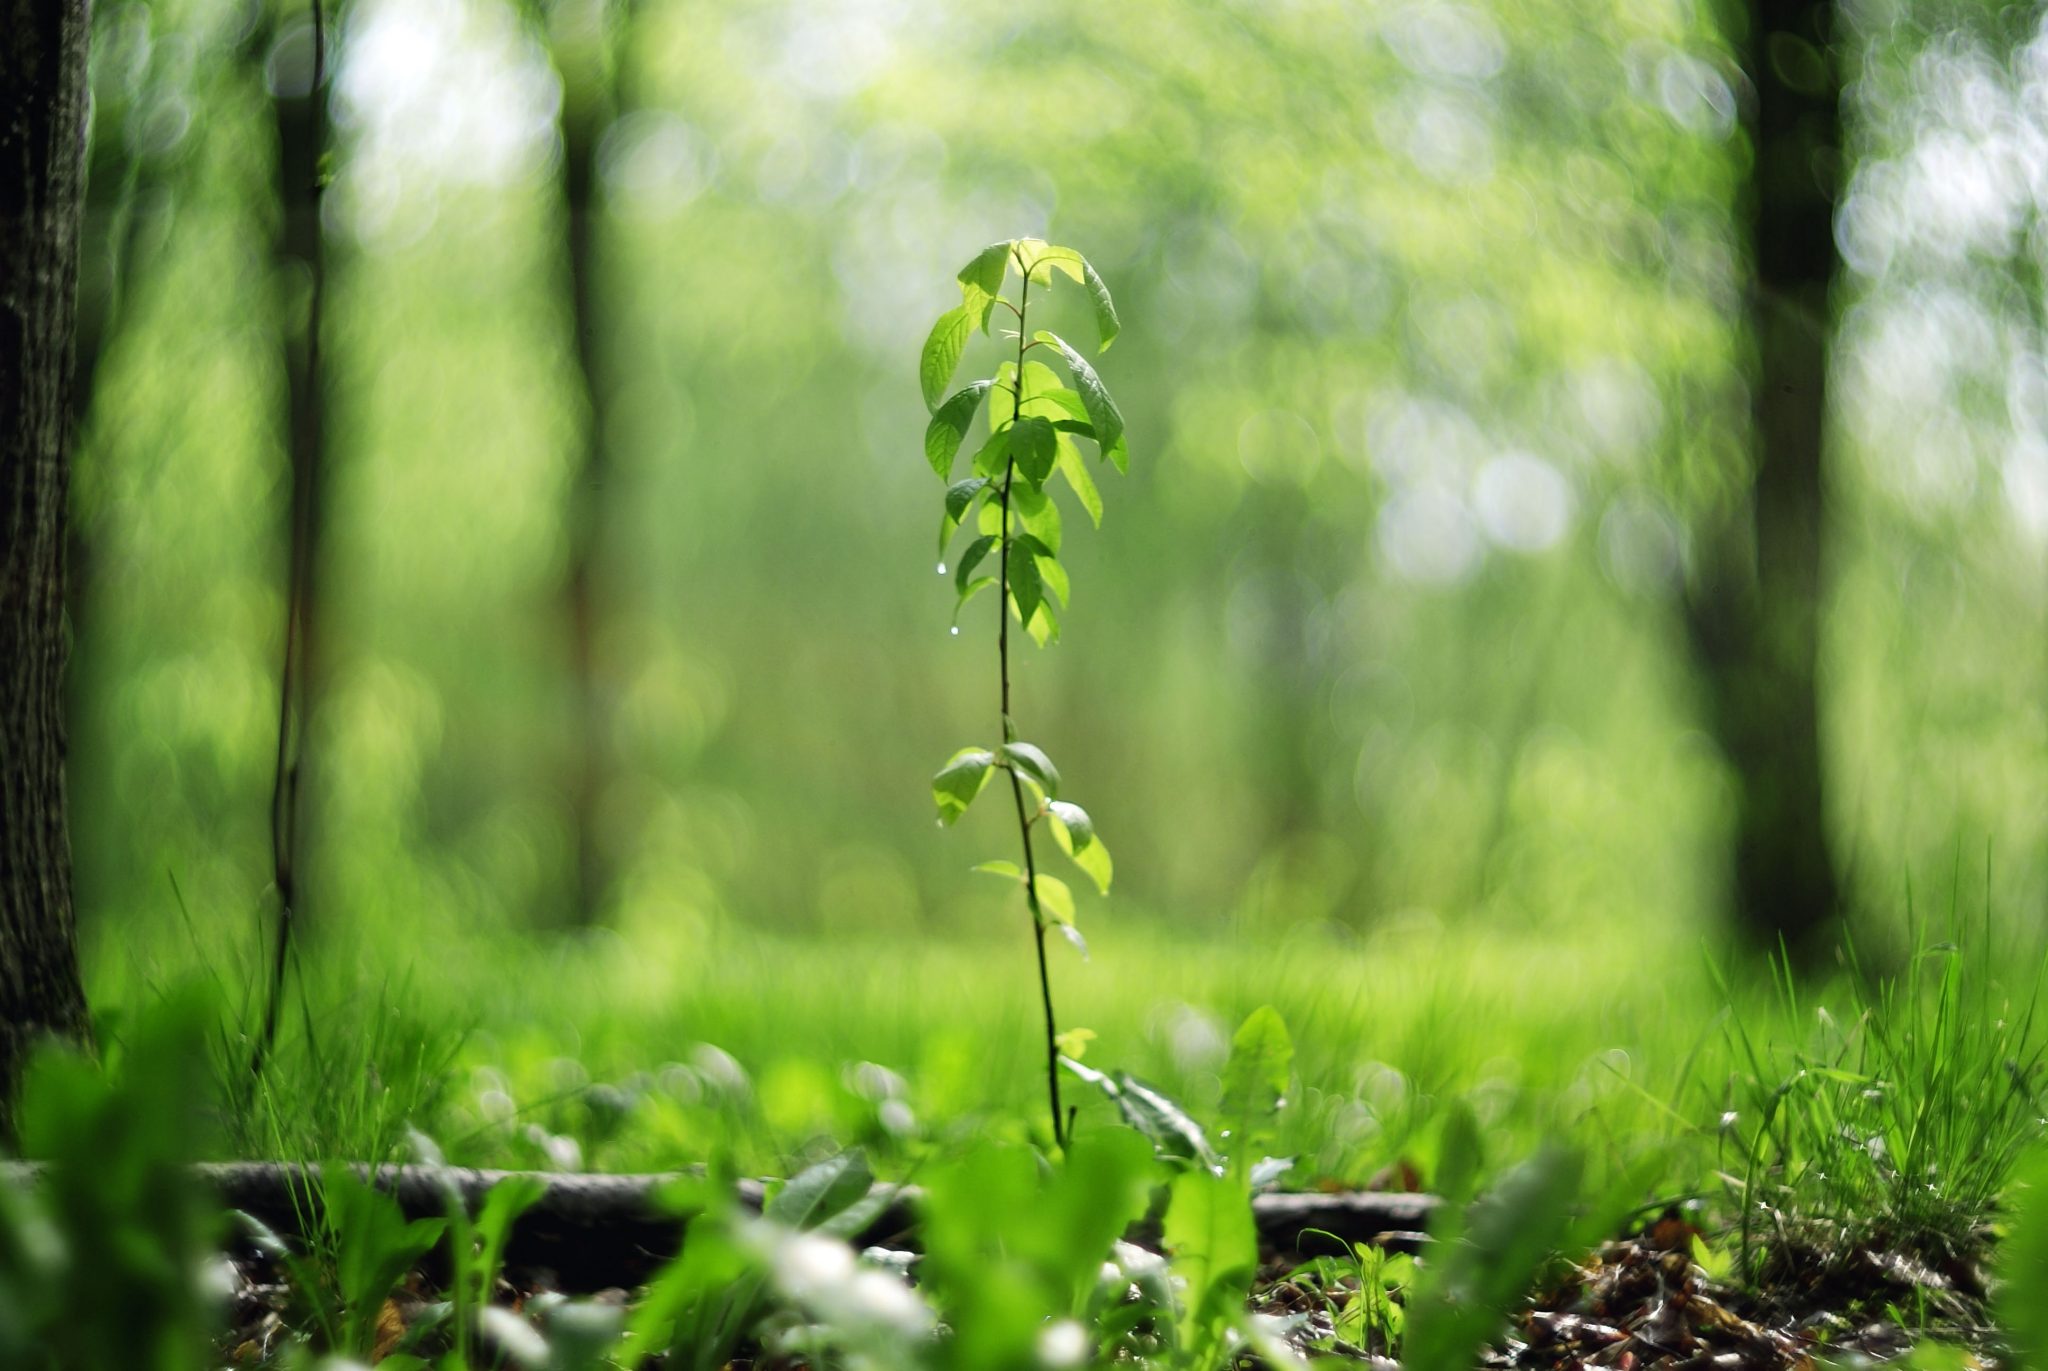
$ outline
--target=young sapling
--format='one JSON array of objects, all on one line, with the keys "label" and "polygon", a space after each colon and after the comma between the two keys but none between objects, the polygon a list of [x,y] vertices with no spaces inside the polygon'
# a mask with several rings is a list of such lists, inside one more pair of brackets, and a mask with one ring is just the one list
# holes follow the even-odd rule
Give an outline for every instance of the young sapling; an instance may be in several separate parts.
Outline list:
[{"label": "young sapling", "polygon": [[[962,610],[982,590],[995,586],[1001,739],[997,747],[962,747],[938,770],[931,784],[940,822],[950,825],[964,813],[997,770],[1008,775],[1023,862],[990,861],[975,869],[1018,883],[1033,923],[1044,1022],[1047,1083],[1054,1144],[1065,1149],[1069,1121],[1061,1109],[1059,1059],[1066,1049],[1078,1055],[1087,1030],[1062,1035],[1057,1028],[1046,956],[1046,931],[1055,927],[1085,953],[1070,887],[1038,869],[1033,827],[1045,820],[1056,844],[1106,895],[1114,868],[1088,812],[1060,796],[1060,773],[1044,750],[1020,738],[1011,708],[1010,627],[1013,618],[1040,646],[1057,637],[1071,586],[1060,560],[1061,515],[1048,487],[1057,474],[1096,525],[1102,516],[1101,498],[1076,440],[1086,440],[1120,472],[1129,465],[1123,418],[1087,358],[1057,334],[1029,329],[1033,290],[1048,291],[1057,272],[1086,289],[1093,307],[1101,352],[1113,342],[1121,326],[1108,288],[1079,252],[1027,237],[985,247],[958,275],[963,302],[938,318],[921,352],[920,382],[931,417],[924,436],[925,455],[946,488],[939,541],[940,569],[958,530],[972,518],[975,534],[955,564],[954,633]],[[1016,349],[990,376],[946,394],[972,331],[988,333],[998,308],[1012,317]],[[953,481],[953,468],[973,418],[986,402],[989,436],[971,458],[969,475]],[[1061,360],[1073,385],[1031,354],[1041,349]],[[1014,302],[1003,293],[1013,271],[1018,283]]]}]

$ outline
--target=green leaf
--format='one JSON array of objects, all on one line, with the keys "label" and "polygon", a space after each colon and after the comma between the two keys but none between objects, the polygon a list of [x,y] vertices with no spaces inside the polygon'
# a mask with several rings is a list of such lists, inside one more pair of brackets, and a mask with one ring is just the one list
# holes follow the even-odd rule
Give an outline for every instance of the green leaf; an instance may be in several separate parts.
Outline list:
[{"label": "green leaf", "polygon": [[993,535],[982,535],[971,542],[960,560],[955,573],[956,588],[965,596],[971,574],[998,540]]},{"label": "green leaf", "polygon": [[938,546],[938,556],[943,558],[946,548],[957,529],[975,495],[988,484],[987,478],[971,477],[949,485],[944,502],[945,506]]},{"label": "green leaf", "polygon": [[991,385],[989,380],[981,380],[963,388],[947,399],[934,413],[927,427],[924,442],[925,453],[935,472],[943,479],[949,477],[951,465],[974,414]]},{"label": "green leaf", "polygon": [[1103,511],[1101,497],[1093,479],[1074,444],[1062,433],[1058,440],[1058,469],[1089,516],[1093,525],[1099,528]]},{"label": "green leaf", "polygon": [[1118,1090],[1115,1097],[1126,1121],[1150,1138],[1161,1153],[1195,1162],[1204,1168],[1216,1166],[1219,1161],[1200,1125],[1174,1100],[1125,1071],[1117,1075]]},{"label": "green leaf", "polygon": [[990,399],[989,425],[992,432],[1007,427],[1017,413],[1017,402],[1009,387],[1015,385],[1022,391],[1022,413],[1052,420],[1063,418],[1086,419],[1087,412],[1078,395],[1064,384],[1052,368],[1034,359],[1027,358],[1022,369],[1021,386],[1017,381],[1017,369],[1013,361],[1001,363],[994,379],[996,388]]},{"label": "green leaf", "polygon": [[1088,422],[1088,411],[1080,394],[1073,389],[1057,382],[1057,376],[1047,368],[1043,368],[1048,376],[1053,376],[1053,383],[1032,393],[1030,399],[1036,411],[1055,418],[1055,427],[1094,439],[1093,425]]},{"label": "green leaf", "polygon": [[1002,476],[1009,459],[1010,441],[1008,428],[994,432],[976,453],[971,462],[971,469],[986,480],[994,480]]},{"label": "green leaf", "polygon": [[1012,257],[1021,271],[1035,284],[1049,284],[1053,255],[1071,250],[1052,248],[1043,240],[1032,238],[1015,240]]},{"label": "green leaf", "polygon": [[1043,598],[1043,589],[1037,568],[1037,559],[1031,549],[1021,542],[1012,542],[1008,550],[1007,564],[1008,588],[1020,622],[1028,626],[1036,613]]},{"label": "green leaf", "polygon": [[932,783],[933,795],[941,822],[950,825],[962,815],[984,787],[994,767],[996,757],[986,749],[969,747],[956,752],[934,776]]},{"label": "green leaf", "polygon": [[413,1266],[438,1243],[448,1223],[442,1219],[407,1220],[395,1199],[361,1179],[347,1165],[328,1165],[322,1169],[323,1222],[335,1256],[334,1280],[346,1310],[343,1337],[344,1350],[368,1353],[377,1313],[389,1293]]},{"label": "green leaf", "polygon": [[1083,259],[1084,283],[1093,303],[1099,338],[1099,352],[1106,352],[1120,332],[1120,321],[1108,288],[1093,266]]},{"label": "green leaf", "polygon": [[1094,1030],[1083,1027],[1078,1027],[1066,1030],[1058,1034],[1055,1039],[1056,1047],[1061,1056],[1071,1060],[1077,1060],[1084,1056],[1087,1044],[1095,1040],[1098,1036]]},{"label": "green leaf", "polygon": [[[1121,325],[1108,288],[1093,266],[1078,251],[1066,247],[1038,244],[1033,248],[1034,240],[1023,240],[1018,245],[1034,271],[1058,269],[1076,282],[1084,285],[1089,293],[1094,310],[1099,339],[1099,351],[1106,351],[1119,333]],[[1048,276],[1034,275],[1033,280],[1047,280]]]},{"label": "green leaf", "polygon": [[1035,614],[1025,626],[1036,645],[1043,647],[1050,641],[1056,641],[1059,635],[1059,621],[1053,607],[1054,602],[1048,597],[1040,600]]},{"label": "green leaf", "polygon": [[958,622],[965,607],[979,592],[995,584],[997,577],[985,575],[971,581],[958,591],[953,617],[953,628],[957,631]]},{"label": "green leaf", "polygon": [[1057,460],[1056,435],[1050,422],[1042,417],[1027,416],[1017,419],[1005,432],[1008,439],[1007,460],[1034,485],[1041,485],[1050,475]]},{"label": "green leaf", "polygon": [[920,383],[928,411],[935,410],[950,383],[974,323],[964,305],[947,312],[939,317],[925,342],[920,361]]},{"label": "green leaf", "polygon": [[[1058,505],[1038,485],[1026,483],[1013,487],[1011,495],[1012,503],[1025,528],[1046,550],[1044,556],[1057,555],[1063,533]],[[1065,596],[1062,590],[1061,598],[1064,603]]]},{"label": "green leaf", "polygon": [[1018,249],[1033,273],[1033,281],[1041,283],[1050,282],[1050,271],[1056,268],[1078,284],[1083,280],[1085,264],[1080,253],[1071,248],[1047,244],[1039,240],[1026,239],[1019,242]]},{"label": "green leaf", "polygon": [[[1037,566],[1042,583],[1059,605],[1065,607],[1069,598],[1070,585],[1068,575],[1063,565],[1039,543]],[[1030,542],[1037,543],[1037,539],[1031,537]]]},{"label": "green leaf", "polygon": [[873,1177],[859,1149],[839,1154],[806,1169],[771,1193],[763,1207],[763,1217],[792,1228],[810,1230],[866,1198],[873,1184]]},{"label": "green leaf", "polygon": [[983,249],[962,269],[957,278],[962,290],[963,308],[979,327],[986,331],[995,300],[999,296],[1008,267],[1014,240],[989,245]]},{"label": "green leaf", "polygon": [[1241,1312],[1257,1263],[1257,1237],[1245,1187],[1202,1169],[1191,1169],[1174,1178],[1162,1233],[1174,1274],[1185,1282],[1180,1349],[1190,1367],[1215,1365],[1230,1326]]},{"label": "green leaf", "polygon": [[1061,777],[1056,767],[1044,751],[1032,743],[1012,741],[1002,745],[1002,755],[1008,764],[1036,782],[1049,797],[1057,795]]},{"label": "green leaf", "polygon": [[1271,1119],[1281,1106],[1289,1081],[1293,1052],[1290,1036],[1279,1014],[1268,1005],[1250,1013],[1233,1037],[1230,1055],[1224,1069],[1221,1112],[1232,1130],[1232,1169],[1237,1175],[1247,1174],[1257,1145],[1270,1129]]},{"label": "green leaf", "polygon": [[1113,865],[1108,849],[1096,833],[1090,816],[1080,806],[1064,801],[1053,800],[1047,803],[1047,814],[1056,842],[1067,856],[1091,878],[1100,893],[1107,895],[1113,876]]},{"label": "green leaf", "polygon": [[1057,923],[1071,926],[1075,921],[1076,906],[1070,887],[1057,878],[1040,872],[1035,878],[1033,884],[1039,910]]},{"label": "green leaf", "polygon": [[1997,1303],[2000,1318],[2022,1358],[2020,1365],[2037,1367],[2048,1365],[2048,1303],[2038,1297],[2048,1285],[2048,1150],[2038,1150],[2018,1168],[2017,1183],[2011,1190],[2011,1214],[2007,1232],[1998,1247],[2000,1274],[2005,1278]]},{"label": "green leaf", "polygon": [[1432,1250],[1432,1263],[1410,1291],[1402,1361],[1416,1367],[1472,1366],[1482,1346],[1501,1330],[1509,1310],[1522,1300],[1549,1256],[1568,1235],[1584,1166],[1576,1153],[1553,1144],[1510,1172],[1466,1211],[1461,1240],[1441,1240]]},{"label": "green leaf", "polygon": [[1034,336],[1058,349],[1072,373],[1089,421],[1093,425],[1100,450],[1121,472],[1128,469],[1128,452],[1124,440],[1124,423],[1116,404],[1090,364],[1064,340],[1049,332],[1041,331]]},{"label": "green leaf", "polygon": [[990,860],[978,864],[970,869],[977,873],[993,875],[1020,882],[1023,880],[1024,873],[1015,863],[1005,860]]}]

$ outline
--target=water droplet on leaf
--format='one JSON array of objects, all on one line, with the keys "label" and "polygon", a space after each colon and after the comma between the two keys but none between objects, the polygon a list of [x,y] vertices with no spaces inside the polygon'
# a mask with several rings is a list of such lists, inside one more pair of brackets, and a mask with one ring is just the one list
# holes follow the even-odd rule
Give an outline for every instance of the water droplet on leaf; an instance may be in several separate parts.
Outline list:
[{"label": "water droplet on leaf", "polygon": [[958,636],[960,631],[957,625],[955,625],[950,627],[949,632],[951,636]]},{"label": "water droplet on leaf", "polygon": [[936,571],[938,575],[943,576],[946,574],[947,570],[946,564],[942,561],[937,563]]}]

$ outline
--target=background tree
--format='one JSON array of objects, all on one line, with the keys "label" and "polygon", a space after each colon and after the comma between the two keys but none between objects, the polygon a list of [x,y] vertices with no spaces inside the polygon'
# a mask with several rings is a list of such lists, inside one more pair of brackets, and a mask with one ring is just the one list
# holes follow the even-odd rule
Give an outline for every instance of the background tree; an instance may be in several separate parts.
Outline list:
[{"label": "background tree", "polygon": [[286,606],[271,810],[272,861],[278,908],[267,1004],[254,1059],[257,1067],[274,1039],[287,965],[301,904],[299,863],[306,846],[303,834],[307,723],[319,683],[319,573],[326,473],[325,376],[320,355],[326,284],[325,244],[321,218],[322,194],[328,172],[322,161],[326,141],[328,18],[321,0],[313,0],[310,24],[286,24],[272,53],[270,78],[276,122],[279,217],[275,249],[285,293],[285,373],[287,377],[289,481]]},{"label": "background tree", "polygon": [[52,1033],[83,1039],[90,1032],[76,953],[66,802],[62,679],[67,647],[64,607],[66,512],[71,434],[70,396],[87,109],[86,66],[90,19],[86,0],[11,0],[0,14],[0,319],[0,1128],[26,1052],[36,1037]]},{"label": "background tree", "polygon": [[563,602],[570,640],[574,719],[570,811],[574,831],[573,916],[579,924],[596,919],[608,884],[601,811],[610,751],[608,691],[601,655],[602,628],[598,586],[609,464],[606,434],[609,394],[604,357],[606,342],[598,234],[603,212],[597,153],[602,136],[620,112],[616,29],[630,23],[629,7],[606,0],[561,0],[546,15],[554,64],[562,83],[562,182],[565,250],[574,356],[584,402],[578,454],[572,465],[566,521],[569,543]]},{"label": "background tree", "polygon": [[1756,92],[1749,177],[1744,192],[1751,271],[1748,311],[1755,358],[1749,379],[1751,482],[1728,488],[1696,525],[1696,559],[1685,605],[1690,640],[1701,674],[1711,727],[1737,784],[1731,889],[1733,911],[1751,943],[1773,951],[1781,938],[1798,958],[1812,959],[1837,912],[1837,886],[1829,849],[1816,668],[1825,512],[1823,455],[1828,399],[1829,290],[1838,266],[1832,213],[1841,174],[1838,94],[1832,52],[1833,4],[1755,0],[1736,20],[1742,64]]}]

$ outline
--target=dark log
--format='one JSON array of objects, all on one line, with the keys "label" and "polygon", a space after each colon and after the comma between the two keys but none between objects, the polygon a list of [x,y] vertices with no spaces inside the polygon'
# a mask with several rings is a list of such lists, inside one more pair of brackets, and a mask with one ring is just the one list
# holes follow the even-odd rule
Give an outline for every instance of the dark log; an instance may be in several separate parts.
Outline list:
[{"label": "dark log", "polygon": [[[508,1178],[528,1175],[546,1183],[546,1193],[516,1224],[506,1252],[508,1270],[548,1273],[555,1288],[574,1293],[642,1284],[679,1248],[683,1221],[660,1208],[657,1193],[683,1173],[636,1175],[524,1173],[451,1167],[383,1166],[376,1170],[377,1185],[394,1196],[409,1219],[445,1215],[451,1192],[474,1215],[491,1187]],[[1439,1201],[1433,1195],[1350,1191],[1337,1194],[1264,1194],[1253,1197],[1253,1215],[1264,1245],[1285,1258],[1343,1254],[1346,1249],[1317,1233],[1326,1233],[1345,1244],[1387,1238],[1385,1245],[1411,1251]],[[318,1212],[317,1168],[293,1164],[245,1162],[201,1165],[197,1171],[225,1206],[248,1213],[281,1235],[299,1236]],[[915,1247],[916,1187],[881,1185],[891,1201],[853,1242],[858,1246]],[[766,1186],[759,1180],[741,1180],[738,1198],[750,1209],[760,1209]],[[32,1179],[39,1165],[14,1163],[5,1169],[9,1180]]]}]

